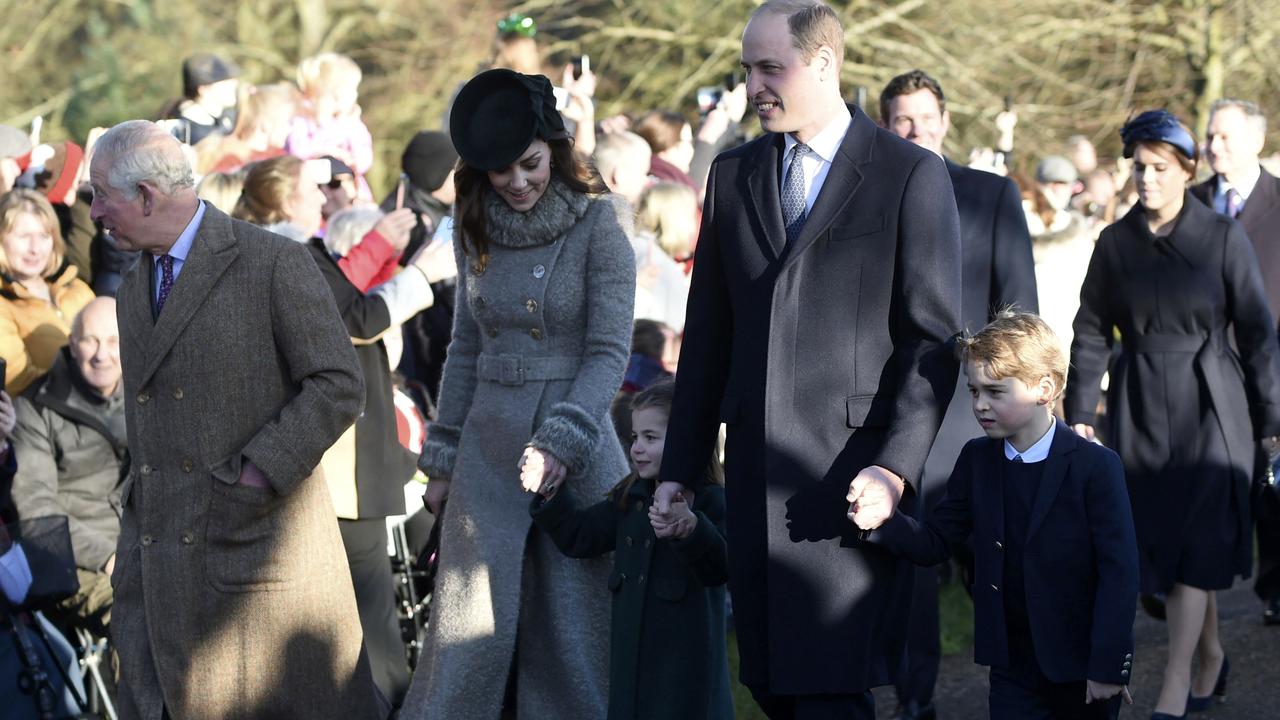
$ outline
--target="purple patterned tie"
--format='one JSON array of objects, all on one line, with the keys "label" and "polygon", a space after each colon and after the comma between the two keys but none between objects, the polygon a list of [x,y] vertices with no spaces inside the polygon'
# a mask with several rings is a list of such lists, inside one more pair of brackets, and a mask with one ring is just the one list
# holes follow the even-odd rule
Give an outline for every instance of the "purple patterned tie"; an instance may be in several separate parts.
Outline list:
[{"label": "purple patterned tie", "polygon": [[174,258],[170,255],[166,254],[158,258],[161,269],[161,279],[156,302],[156,315],[159,315],[171,291],[174,282],[173,267]]},{"label": "purple patterned tie", "polygon": [[1241,211],[1244,203],[1240,193],[1234,188],[1228,188],[1226,195],[1226,214],[1232,218],[1236,218]]}]

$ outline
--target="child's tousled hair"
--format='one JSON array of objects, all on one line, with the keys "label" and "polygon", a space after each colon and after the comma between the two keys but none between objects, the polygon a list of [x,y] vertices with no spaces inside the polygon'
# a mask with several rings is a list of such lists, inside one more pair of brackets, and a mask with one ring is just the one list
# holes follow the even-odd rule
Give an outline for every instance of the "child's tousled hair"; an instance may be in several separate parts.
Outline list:
[{"label": "child's tousled hair", "polygon": [[1059,339],[1045,321],[1036,314],[1017,311],[1009,308],[999,312],[981,331],[974,335],[964,334],[958,339],[957,344],[962,360],[982,364],[991,376],[998,379],[1013,377],[1031,386],[1038,384],[1041,378],[1048,376],[1055,384],[1055,402],[1065,390],[1068,362]]},{"label": "child's tousled hair", "polygon": [[[632,412],[648,409],[658,409],[670,415],[674,397],[675,385],[674,378],[662,378],[635,394],[629,406]],[[633,470],[610,491],[609,496],[616,501],[620,509],[625,508],[627,493],[640,476]],[[723,469],[714,451],[708,464],[704,478],[709,484],[724,485]]]}]

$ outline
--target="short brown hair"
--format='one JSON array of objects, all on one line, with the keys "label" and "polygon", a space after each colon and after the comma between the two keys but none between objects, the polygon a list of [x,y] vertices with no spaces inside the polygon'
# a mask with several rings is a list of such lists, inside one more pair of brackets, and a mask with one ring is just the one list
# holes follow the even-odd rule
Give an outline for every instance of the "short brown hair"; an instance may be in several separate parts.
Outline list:
[{"label": "short brown hair", "polygon": [[937,98],[940,114],[946,111],[946,105],[945,96],[939,82],[920,69],[914,69],[906,73],[894,77],[885,87],[880,95],[879,100],[880,120],[887,125],[890,121],[889,114],[889,108],[892,100],[900,96],[913,94],[921,90],[927,90]]},{"label": "short brown hair", "polygon": [[844,28],[836,12],[827,4],[818,0],[767,0],[753,13],[753,17],[766,12],[786,16],[792,40],[804,62],[809,63],[822,45],[829,46],[834,53],[838,72],[844,61]]},{"label": "short brown hair", "polygon": [[654,110],[644,114],[632,127],[632,131],[646,141],[655,155],[680,144],[683,128],[690,123],[679,113],[669,110]]},{"label": "short brown hair", "polygon": [[259,225],[268,225],[289,221],[289,217],[285,210],[286,203],[297,189],[304,163],[301,159],[290,155],[283,155],[254,163],[249,166],[241,194],[232,214],[235,218]]},{"label": "short brown hair", "polygon": [[[43,225],[46,232],[52,236],[52,249],[43,274],[47,278],[61,267],[65,253],[65,246],[57,216],[52,206],[44,195],[34,190],[18,188],[6,193],[0,200],[0,239],[12,231],[20,215],[25,213],[35,216]],[[0,271],[9,275],[12,271],[12,267],[0,242]]]},{"label": "short brown hair", "polygon": [[964,361],[982,364],[990,375],[997,379],[1013,377],[1031,386],[1037,385],[1042,378],[1048,376],[1055,384],[1055,399],[1065,391],[1068,362],[1058,337],[1045,321],[1036,314],[1011,310],[1000,311],[991,322],[975,335],[964,334],[957,343]]}]

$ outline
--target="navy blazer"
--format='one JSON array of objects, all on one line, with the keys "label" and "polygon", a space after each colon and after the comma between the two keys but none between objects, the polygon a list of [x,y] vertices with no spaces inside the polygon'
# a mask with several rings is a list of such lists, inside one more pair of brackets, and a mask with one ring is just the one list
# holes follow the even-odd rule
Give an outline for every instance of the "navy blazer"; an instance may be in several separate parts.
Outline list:
[{"label": "navy blazer", "polygon": [[[1114,684],[1128,684],[1133,660],[1133,625],[1139,578],[1136,538],[1121,461],[1113,451],[1081,438],[1059,421],[1033,507],[1025,543],[1024,588],[1036,658],[1045,677],[1056,683],[1090,680]],[[1005,528],[1001,474],[1004,442],[983,437],[970,441],[961,452],[941,503],[923,525],[899,512],[867,538],[905,555],[920,566],[940,563],[972,534],[977,567],[973,596],[975,612],[975,663],[997,667],[1010,666],[1003,594]]]}]

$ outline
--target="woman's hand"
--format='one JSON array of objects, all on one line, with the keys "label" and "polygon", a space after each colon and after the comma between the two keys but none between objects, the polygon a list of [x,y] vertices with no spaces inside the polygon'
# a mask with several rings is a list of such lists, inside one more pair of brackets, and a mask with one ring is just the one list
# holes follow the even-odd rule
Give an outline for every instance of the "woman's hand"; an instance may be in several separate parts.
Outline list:
[{"label": "woman's hand", "polygon": [[563,482],[567,474],[567,469],[561,461],[552,455],[532,447],[526,447],[521,459],[521,482],[523,489],[527,492],[536,492],[546,497],[551,497]]},{"label": "woman's hand", "polygon": [[452,244],[447,242],[428,242],[419,249],[410,260],[408,264],[415,267],[424,274],[430,283],[435,283],[445,279],[456,277],[457,273],[457,265],[453,250]]},{"label": "woman's hand", "polygon": [[424,503],[429,511],[438,518],[440,515],[448,495],[450,486],[450,481],[445,479],[428,479],[427,486],[424,495]]},{"label": "woman's hand", "polygon": [[1090,441],[1096,441],[1095,432],[1092,425],[1081,423],[1077,423],[1072,426],[1073,431],[1078,435],[1083,438]]}]

